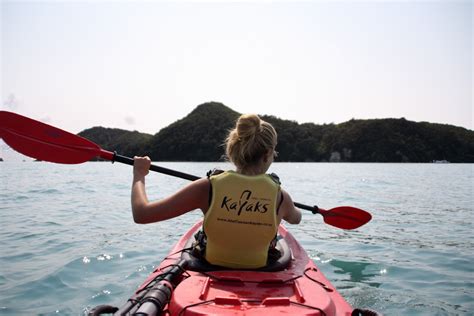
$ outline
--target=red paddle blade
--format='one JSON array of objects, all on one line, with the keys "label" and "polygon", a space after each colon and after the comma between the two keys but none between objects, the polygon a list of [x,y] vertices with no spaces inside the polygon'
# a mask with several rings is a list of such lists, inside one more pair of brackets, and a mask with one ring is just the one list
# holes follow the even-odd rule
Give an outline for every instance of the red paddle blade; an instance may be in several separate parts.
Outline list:
[{"label": "red paddle blade", "polygon": [[353,207],[345,206],[341,206],[325,211],[324,209],[319,211],[324,218],[324,222],[328,224],[339,228],[348,230],[355,229],[365,224],[370,221],[372,217],[371,214],[363,210]]},{"label": "red paddle blade", "polygon": [[86,139],[46,124],[20,115],[15,113],[4,111],[0,111],[0,136],[9,146],[22,154],[39,160],[59,163],[72,164],[82,163],[88,161],[102,153],[100,147],[96,144]]}]

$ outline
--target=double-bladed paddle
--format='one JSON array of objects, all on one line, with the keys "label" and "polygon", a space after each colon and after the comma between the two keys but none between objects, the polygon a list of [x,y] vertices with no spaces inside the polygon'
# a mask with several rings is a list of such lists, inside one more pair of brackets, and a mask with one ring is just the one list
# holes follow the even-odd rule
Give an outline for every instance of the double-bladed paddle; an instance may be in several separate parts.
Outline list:
[{"label": "double-bladed paddle", "polygon": [[[100,148],[100,146],[87,139],[52,126],[12,112],[0,111],[0,136],[10,147],[23,154],[38,160],[66,164],[77,164],[92,160],[97,157],[110,161],[133,165],[134,159]],[[310,206],[294,202],[296,207],[318,213],[322,215],[325,223],[338,228],[350,230],[358,228],[371,220],[371,214],[355,207],[345,206],[338,207],[327,210],[321,209],[316,206]],[[201,178],[200,177],[151,164],[150,170],[161,173],[193,181]]]}]

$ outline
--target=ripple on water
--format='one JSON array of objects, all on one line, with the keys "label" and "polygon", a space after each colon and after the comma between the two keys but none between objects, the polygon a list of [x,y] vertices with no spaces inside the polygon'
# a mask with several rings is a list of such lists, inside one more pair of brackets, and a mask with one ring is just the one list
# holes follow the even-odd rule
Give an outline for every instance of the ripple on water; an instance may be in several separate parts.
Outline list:
[{"label": "ripple on water", "polygon": [[64,193],[60,190],[55,188],[42,188],[38,189],[31,189],[26,192],[28,194],[37,194],[41,195],[45,194],[48,195],[59,194]]}]

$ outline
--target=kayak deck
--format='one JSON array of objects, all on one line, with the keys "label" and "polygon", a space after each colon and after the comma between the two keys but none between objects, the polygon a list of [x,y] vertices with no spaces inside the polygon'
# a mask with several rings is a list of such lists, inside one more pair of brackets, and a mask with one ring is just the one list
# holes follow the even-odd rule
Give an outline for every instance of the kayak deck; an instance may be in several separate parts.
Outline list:
[{"label": "kayak deck", "polygon": [[[257,315],[263,312],[272,315],[284,314],[289,315],[351,315],[353,309],[344,299],[320,271],[304,250],[284,226],[279,226],[279,234],[291,250],[291,259],[286,269],[275,272],[240,270],[193,271],[187,270],[181,274],[172,294],[170,301],[160,315]],[[148,289],[153,282],[181,260],[183,251],[190,239],[194,239],[194,235],[201,227],[202,222],[198,222],[179,240],[170,253],[140,287],[131,299],[132,300]]]}]

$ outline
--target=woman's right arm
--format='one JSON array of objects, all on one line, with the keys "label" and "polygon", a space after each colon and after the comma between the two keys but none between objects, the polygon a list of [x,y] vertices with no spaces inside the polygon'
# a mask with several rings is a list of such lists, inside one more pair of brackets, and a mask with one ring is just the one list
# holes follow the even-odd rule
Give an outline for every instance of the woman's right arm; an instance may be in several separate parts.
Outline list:
[{"label": "woman's right arm", "polygon": [[205,212],[208,206],[209,186],[209,181],[206,177],[192,182],[174,194],[166,198],[157,201],[149,202],[146,192],[145,183],[145,178],[148,173],[151,162],[148,157],[134,157],[134,172],[131,197],[133,218],[136,223],[145,224],[166,220],[181,215],[198,208]]}]

